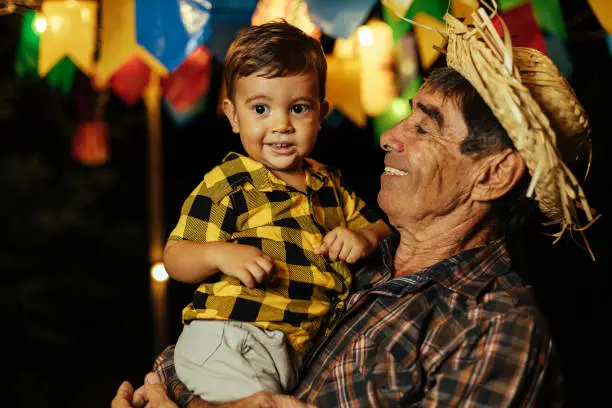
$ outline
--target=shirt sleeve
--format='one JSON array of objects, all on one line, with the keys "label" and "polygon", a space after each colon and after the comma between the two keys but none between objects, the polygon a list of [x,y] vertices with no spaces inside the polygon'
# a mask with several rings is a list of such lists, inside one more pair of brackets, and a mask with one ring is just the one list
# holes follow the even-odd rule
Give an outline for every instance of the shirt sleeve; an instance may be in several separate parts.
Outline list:
[{"label": "shirt sleeve", "polygon": [[336,169],[332,169],[330,172],[334,179],[334,184],[337,190],[340,203],[347,225],[351,229],[356,230],[361,229],[381,219],[380,215],[372,209],[353,191],[345,184],[340,170]]},{"label": "shirt sleeve", "polygon": [[449,355],[435,372],[429,374],[429,384],[422,402],[423,407],[496,406],[534,406],[544,387],[546,372],[551,358],[552,342],[546,330],[538,326],[537,321],[530,312],[516,312],[497,317],[472,330],[460,341],[460,345]]},{"label": "shirt sleeve", "polygon": [[187,198],[183,204],[180,217],[176,226],[169,236],[169,240],[187,240],[198,242],[229,241],[235,229],[236,222],[236,218],[230,195],[226,195],[214,201],[204,181],[202,181]]}]

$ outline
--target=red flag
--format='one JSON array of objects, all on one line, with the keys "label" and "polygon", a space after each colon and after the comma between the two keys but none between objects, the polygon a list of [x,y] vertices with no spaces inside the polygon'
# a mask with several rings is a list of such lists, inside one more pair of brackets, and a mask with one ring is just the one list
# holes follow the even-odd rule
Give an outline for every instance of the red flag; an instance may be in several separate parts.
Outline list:
[{"label": "red flag", "polygon": [[[514,8],[502,14],[502,18],[507,26],[508,30],[513,37],[512,42],[513,46],[527,47],[536,49],[547,55],[545,40],[542,33],[536,21],[531,3],[527,4]],[[500,35],[504,35],[498,17],[493,18],[493,23]]]},{"label": "red flag", "polygon": [[110,83],[111,88],[115,94],[121,98],[126,104],[131,105],[136,104],[140,99],[149,81],[150,75],[150,67],[136,55],[132,55],[115,73],[111,78]]},{"label": "red flag", "polygon": [[184,60],[178,68],[166,78],[161,79],[161,85],[166,101],[171,104],[173,108],[180,112],[186,111],[193,107],[209,89],[211,69],[211,61],[212,57],[210,52],[205,46],[200,46]]}]

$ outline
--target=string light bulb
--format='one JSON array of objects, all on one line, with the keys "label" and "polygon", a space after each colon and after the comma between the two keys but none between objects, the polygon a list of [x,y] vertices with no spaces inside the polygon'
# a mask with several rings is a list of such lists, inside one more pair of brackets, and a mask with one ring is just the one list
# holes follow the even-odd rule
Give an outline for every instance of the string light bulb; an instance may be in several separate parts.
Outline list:
[{"label": "string light bulb", "polygon": [[43,16],[37,16],[34,20],[33,24],[36,31],[36,32],[41,33],[45,32],[47,28],[47,21],[45,17]]},{"label": "string light bulb", "polygon": [[163,282],[167,281],[169,277],[162,262],[157,262],[152,265],[151,270],[151,276],[154,280],[159,282]]}]

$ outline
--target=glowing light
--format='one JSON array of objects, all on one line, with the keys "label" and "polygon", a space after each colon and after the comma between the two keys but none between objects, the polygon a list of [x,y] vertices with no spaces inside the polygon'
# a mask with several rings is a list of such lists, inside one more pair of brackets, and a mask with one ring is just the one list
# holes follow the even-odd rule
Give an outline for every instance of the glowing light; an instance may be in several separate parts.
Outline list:
[{"label": "glowing light", "polygon": [[46,30],[47,26],[47,21],[45,17],[41,16],[37,16],[35,19],[33,24],[35,29],[38,33],[42,33]]},{"label": "glowing light", "polygon": [[373,44],[374,40],[373,34],[371,28],[369,27],[363,26],[359,28],[357,33],[359,42],[362,46],[367,47]]},{"label": "glowing light", "polygon": [[394,114],[398,117],[403,119],[404,118],[410,113],[411,109],[409,103],[403,99],[400,98],[396,98],[391,104],[391,109]]},{"label": "glowing light", "polygon": [[169,277],[162,262],[156,262],[151,268],[151,277],[155,280],[159,282],[163,282],[167,281]]}]

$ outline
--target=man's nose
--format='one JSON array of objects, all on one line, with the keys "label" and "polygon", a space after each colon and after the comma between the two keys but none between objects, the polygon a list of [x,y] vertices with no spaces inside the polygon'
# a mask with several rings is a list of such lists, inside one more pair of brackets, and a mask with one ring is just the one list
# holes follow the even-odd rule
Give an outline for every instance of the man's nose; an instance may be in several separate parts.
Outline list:
[{"label": "man's nose", "polygon": [[381,135],[380,142],[381,147],[384,151],[389,152],[404,152],[404,143],[398,139],[396,134],[397,130],[394,126],[394,128],[388,130]]},{"label": "man's nose", "polygon": [[292,133],[294,130],[292,123],[290,114],[286,112],[278,112],[274,117],[274,122],[272,130],[274,134],[275,133],[283,134],[288,133]]}]

